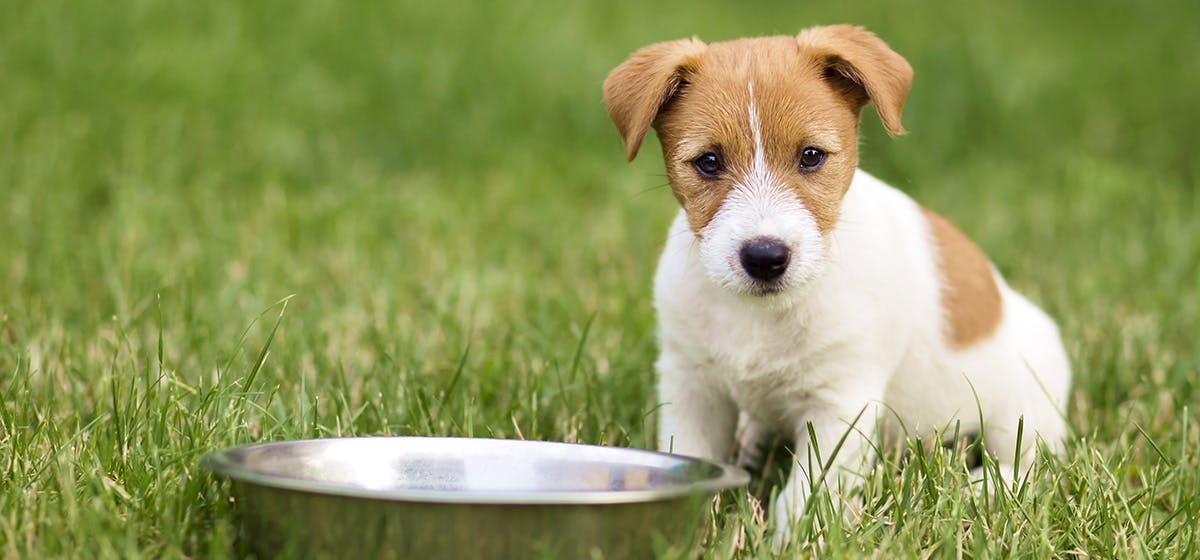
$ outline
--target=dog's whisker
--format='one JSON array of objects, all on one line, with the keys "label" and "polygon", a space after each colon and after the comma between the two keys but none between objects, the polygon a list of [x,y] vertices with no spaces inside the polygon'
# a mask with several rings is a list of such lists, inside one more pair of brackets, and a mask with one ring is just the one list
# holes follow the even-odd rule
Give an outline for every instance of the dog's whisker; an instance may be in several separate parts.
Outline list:
[{"label": "dog's whisker", "polygon": [[653,192],[658,191],[664,188],[669,188],[671,184],[667,183],[653,186],[640,190],[633,194],[634,198],[640,197]]}]

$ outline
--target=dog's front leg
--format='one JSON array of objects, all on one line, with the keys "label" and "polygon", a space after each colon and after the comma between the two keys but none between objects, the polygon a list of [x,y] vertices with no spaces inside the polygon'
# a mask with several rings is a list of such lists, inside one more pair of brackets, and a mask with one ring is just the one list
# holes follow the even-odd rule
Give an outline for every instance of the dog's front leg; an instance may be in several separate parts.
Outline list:
[{"label": "dog's front leg", "polygon": [[660,451],[670,452],[722,462],[729,461],[737,419],[737,408],[730,398],[718,389],[707,384],[708,376],[693,368],[681,367],[665,355],[658,363],[659,374],[658,395],[659,399],[658,426],[658,446]]},{"label": "dog's front leg", "polygon": [[882,406],[877,397],[846,398],[842,402],[816,405],[807,410],[801,425],[795,427],[794,463],[788,480],[775,501],[772,515],[775,526],[774,546],[777,551],[790,540],[794,524],[805,511],[805,507],[810,496],[825,489],[832,492],[833,505],[840,510],[848,503],[848,493],[873,460],[879,410]]}]

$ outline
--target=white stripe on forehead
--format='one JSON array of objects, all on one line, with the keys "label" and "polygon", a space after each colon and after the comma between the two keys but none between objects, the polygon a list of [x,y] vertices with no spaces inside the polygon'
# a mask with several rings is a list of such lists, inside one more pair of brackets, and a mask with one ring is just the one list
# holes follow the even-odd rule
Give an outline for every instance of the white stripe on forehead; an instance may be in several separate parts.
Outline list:
[{"label": "white stripe on forehead", "polygon": [[751,179],[752,183],[751,187],[768,187],[772,181],[767,168],[763,146],[760,120],[756,108],[754,94],[753,81],[748,81],[748,88],[749,102],[748,106],[749,122],[753,137],[755,149],[752,166]]}]

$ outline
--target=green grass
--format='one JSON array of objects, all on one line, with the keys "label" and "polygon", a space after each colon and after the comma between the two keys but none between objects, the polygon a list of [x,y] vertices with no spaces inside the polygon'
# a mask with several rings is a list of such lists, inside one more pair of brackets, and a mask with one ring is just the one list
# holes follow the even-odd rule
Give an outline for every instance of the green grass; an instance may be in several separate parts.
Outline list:
[{"label": "green grass", "polygon": [[[811,527],[823,527],[824,557],[1194,557],[1200,554],[1200,428],[1197,421],[1200,314],[1200,111],[1195,104],[1200,87],[1200,3],[1053,3],[699,3],[389,2],[50,2],[0,4],[0,554],[8,558],[227,556],[234,531],[221,487],[196,466],[205,450],[253,441],[351,435],[424,434],[535,438],[645,447],[653,442],[653,318],[649,282],[674,207],[653,142],[628,166],[598,95],[604,74],[638,45],[696,34],[707,40],[795,31],[814,23],[855,22],[873,28],[913,63],[917,79],[905,112],[906,138],[886,139],[873,115],[864,118],[862,166],[951,218],[983,246],[1012,284],[1059,317],[1076,373],[1069,415],[1075,433],[1065,454],[1041,461],[1035,477],[1015,492],[971,493],[954,451],[920,449],[903,465],[888,463],[865,479],[862,519],[850,523],[817,506],[791,551],[814,557]],[[768,557],[769,535],[747,494],[724,497],[704,545],[707,558]]]}]

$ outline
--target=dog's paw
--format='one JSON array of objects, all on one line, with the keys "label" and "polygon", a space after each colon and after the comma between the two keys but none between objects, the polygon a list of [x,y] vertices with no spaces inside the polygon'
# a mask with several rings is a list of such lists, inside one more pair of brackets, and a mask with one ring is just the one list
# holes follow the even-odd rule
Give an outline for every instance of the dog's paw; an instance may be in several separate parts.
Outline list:
[{"label": "dog's paw", "polygon": [[737,453],[735,464],[742,468],[753,471],[762,466],[765,453],[764,449],[770,439],[770,431],[763,425],[754,420],[747,414],[743,412],[739,416],[737,432]]},{"label": "dog's paw", "polygon": [[976,497],[982,497],[986,494],[993,495],[1007,491],[1016,492],[1016,487],[1013,482],[1019,480],[1015,477],[1013,467],[1008,464],[1000,464],[997,468],[999,476],[999,480],[992,474],[986,471],[983,466],[972,468],[969,473],[969,477],[971,488]]},{"label": "dog's paw", "polygon": [[763,466],[764,454],[761,447],[757,445],[740,445],[737,454],[735,462],[736,466],[751,472],[756,472]]},{"label": "dog's paw", "polygon": [[773,554],[779,555],[791,541],[792,535],[791,527],[789,523],[776,520],[774,534],[772,535],[771,548]]},{"label": "dog's paw", "polygon": [[785,490],[776,498],[771,511],[771,517],[774,528],[772,539],[772,551],[778,555],[793,539],[795,523],[799,515],[803,510],[803,501],[799,496],[795,496]]}]

